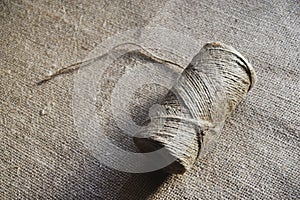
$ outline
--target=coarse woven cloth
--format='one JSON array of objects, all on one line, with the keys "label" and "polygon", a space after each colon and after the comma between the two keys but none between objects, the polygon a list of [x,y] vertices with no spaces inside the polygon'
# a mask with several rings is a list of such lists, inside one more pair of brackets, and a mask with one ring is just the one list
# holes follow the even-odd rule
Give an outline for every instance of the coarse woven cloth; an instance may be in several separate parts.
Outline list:
[{"label": "coarse woven cloth", "polygon": [[[153,0],[54,1],[34,0],[0,0],[0,6],[0,113],[0,199],[198,199],[300,199],[300,193],[300,145],[300,76],[299,57],[300,33],[300,3],[296,0],[249,0],[245,1],[233,0],[201,0],[173,0],[169,1]],[[158,172],[140,174],[131,174],[111,169],[96,159],[82,143],[74,126],[72,107],[73,89],[75,73],[65,74],[37,87],[36,82],[46,76],[49,71],[55,71],[66,65],[82,60],[99,44],[108,37],[126,30],[150,25],[157,25],[193,36],[202,45],[210,41],[219,41],[237,48],[252,64],[256,72],[258,81],[255,87],[227,121],[221,135],[214,148],[207,156],[197,161],[192,169],[183,175],[166,176]],[[127,148],[129,140],[115,141]]]}]

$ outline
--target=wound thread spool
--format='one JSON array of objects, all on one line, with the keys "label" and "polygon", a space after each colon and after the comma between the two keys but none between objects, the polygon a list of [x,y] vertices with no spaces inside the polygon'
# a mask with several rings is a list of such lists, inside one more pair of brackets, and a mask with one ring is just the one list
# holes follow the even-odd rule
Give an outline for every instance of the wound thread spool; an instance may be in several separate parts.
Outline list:
[{"label": "wound thread spool", "polygon": [[192,60],[188,67],[183,72],[181,76],[170,91],[161,102],[161,107],[156,109],[151,119],[150,126],[143,128],[136,134],[140,137],[135,137],[134,141],[138,148],[143,152],[151,152],[163,147],[167,149],[168,155],[173,157],[175,161],[163,169],[170,173],[181,174],[191,167],[198,157],[220,133],[226,119],[235,108],[245,97],[247,93],[255,84],[256,78],[253,68],[243,56],[232,47],[216,42],[206,44]]}]

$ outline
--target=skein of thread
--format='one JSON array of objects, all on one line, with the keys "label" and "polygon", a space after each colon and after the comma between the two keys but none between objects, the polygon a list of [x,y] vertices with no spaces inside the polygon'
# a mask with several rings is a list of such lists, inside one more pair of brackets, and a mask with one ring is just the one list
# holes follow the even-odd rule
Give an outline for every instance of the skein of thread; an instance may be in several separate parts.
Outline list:
[{"label": "skein of thread", "polygon": [[232,47],[216,42],[206,44],[192,60],[173,87],[161,102],[161,106],[154,111],[151,117],[150,126],[143,128],[137,133],[138,137],[134,137],[134,142],[142,152],[149,152],[157,150],[164,147],[172,158],[174,158],[174,162],[164,168],[164,170],[172,174],[182,174],[192,166],[197,159],[205,150],[209,146],[211,141],[216,139],[220,132],[224,124],[225,120],[235,108],[245,97],[248,92],[255,84],[256,78],[253,68],[243,56]]}]

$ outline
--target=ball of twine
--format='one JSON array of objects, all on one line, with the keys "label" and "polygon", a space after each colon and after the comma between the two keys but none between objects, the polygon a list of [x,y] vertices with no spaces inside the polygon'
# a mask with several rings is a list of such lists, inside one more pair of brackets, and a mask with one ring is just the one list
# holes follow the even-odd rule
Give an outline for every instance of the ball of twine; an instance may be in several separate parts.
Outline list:
[{"label": "ball of twine", "polygon": [[216,139],[220,132],[224,124],[225,120],[235,108],[245,97],[248,92],[255,84],[256,78],[253,68],[243,56],[232,47],[216,42],[206,44],[194,58],[188,66],[183,72],[181,76],[173,87],[161,102],[161,106],[156,108],[152,113],[150,124],[136,133],[139,136],[134,138],[134,142],[142,152],[149,152],[157,150],[163,147],[166,149],[169,155],[162,155],[162,159],[166,156],[171,156],[175,161],[163,169],[170,173],[177,173],[181,174],[190,168],[197,159],[207,148],[212,140]]}]

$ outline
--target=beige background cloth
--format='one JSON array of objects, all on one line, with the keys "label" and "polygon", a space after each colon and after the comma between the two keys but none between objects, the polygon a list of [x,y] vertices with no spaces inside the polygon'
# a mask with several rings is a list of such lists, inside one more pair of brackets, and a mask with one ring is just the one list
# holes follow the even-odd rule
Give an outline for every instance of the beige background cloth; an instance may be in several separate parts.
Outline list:
[{"label": "beige background cloth", "polygon": [[[299,79],[300,5],[298,0],[278,0],[264,1],[256,0],[240,1],[228,0],[196,1],[192,0],[184,1],[133,0],[129,1],[114,0],[110,1],[82,1],[0,0],[1,45],[0,52],[0,175],[0,199],[215,199],[220,198],[241,199],[300,199],[300,193],[300,145],[300,101]],[[110,169],[97,160],[82,144],[74,127],[72,112],[73,79],[75,74],[64,75],[38,87],[35,83],[51,71],[55,71],[66,65],[82,60],[102,41],[116,33],[138,27],[150,25],[161,26],[194,36],[202,44],[211,41],[220,41],[235,47],[250,61],[256,70],[258,81],[256,86],[227,122],[214,150],[207,156],[196,163],[193,169],[182,175],[167,176],[157,172],[144,174],[131,174]]]}]

